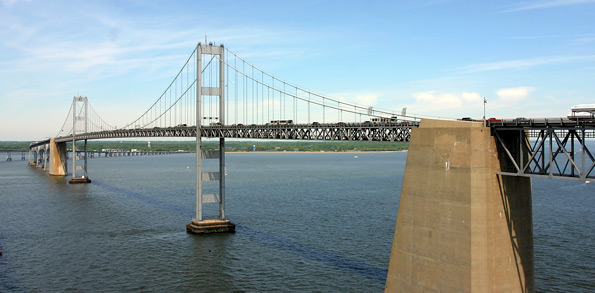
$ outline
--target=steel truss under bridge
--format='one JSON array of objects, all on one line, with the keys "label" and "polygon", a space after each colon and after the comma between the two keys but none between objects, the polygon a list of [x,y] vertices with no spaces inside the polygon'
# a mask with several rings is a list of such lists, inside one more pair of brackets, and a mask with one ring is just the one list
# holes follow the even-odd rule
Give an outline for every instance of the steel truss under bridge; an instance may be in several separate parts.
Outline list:
[{"label": "steel truss under bridge", "polygon": [[513,176],[560,178],[583,180],[595,178],[595,158],[589,148],[589,139],[595,138],[595,126],[591,124],[577,124],[573,125],[563,124],[546,125],[537,127],[535,125],[524,127],[519,125],[515,126],[493,127],[492,130],[501,158],[505,156],[507,164],[502,163],[503,169],[499,174]]},{"label": "steel truss under bridge", "polygon": [[[419,122],[409,122],[389,125],[374,125],[359,123],[313,125],[280,125],[218,126],[201,126],[201,136],[207,138],[222,138],[266,139],[297,140],[332,140],[365,141],[408,142],[411,138],[411,128],[418,128]],[[76,134],[75,140],[122,138],[147,137],[196,137],[196,128],[192,126],[182,126],[178,127],[140,129],[123,129]],[[56,142],[72,141],[72,136],[56,137]],[[31,144],[31,147],[47,144],[49,139]]]}]

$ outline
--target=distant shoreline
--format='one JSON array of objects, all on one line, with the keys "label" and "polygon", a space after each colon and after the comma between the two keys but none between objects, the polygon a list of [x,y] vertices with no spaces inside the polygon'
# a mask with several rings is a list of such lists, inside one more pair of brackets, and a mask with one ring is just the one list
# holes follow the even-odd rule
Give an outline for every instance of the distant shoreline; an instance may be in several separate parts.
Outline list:
[{"label": "distant shoreline", "polygon": [[[225,143],[226,152],[250,153],[251,152],[274,153],[288,152],[291,153],[351,153],[394,152],[407,149],[409,145],[407,142],[398,142],[386,143],[366,141],[282,141],[229,141]],[[172,152],[181,151],[192,152],[196,150],[195,141],[156,141],[152,142],[146,141],[102,141],[98,140],[89,142],[88,147],[88,151],[111,150],[127,151]],[[0,142],[0,150],[11,150],[28,151],[29,144],[24,142]],[[218,142],[214,141],[204,141],[202,145],[202,150],[218,150]]]},{"label": "distant shoreline", "polygon": [[404,152],[408,152],[408,150],[399,150],[397,151],[226,151],[226,153],[385,153]]}]

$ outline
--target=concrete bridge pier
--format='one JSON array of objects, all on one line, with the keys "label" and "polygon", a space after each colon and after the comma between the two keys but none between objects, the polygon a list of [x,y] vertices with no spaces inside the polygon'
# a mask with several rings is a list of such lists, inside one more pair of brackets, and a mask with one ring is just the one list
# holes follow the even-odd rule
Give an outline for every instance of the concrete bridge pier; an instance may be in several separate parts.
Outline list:
[{"label": "concrete bridge pier", "polygon": [[32,151],[34,150],[30,148],[29,150],[28,157],[29,158],[28,163],[29,166],[35,166],[36,158],[37,153]]},{"label": "concrete bridge pier", "polygon": [[36,150],[36,159],[35,163],[36,168],[41,168],[45,167],[43,165],[45,160],[44,157],[45,155],[44,148],[40,147]]},{"label": "concrete bridge pier", "polygon": [[49,152],[49,145],[45,145],[44,148],[44,155],[43,170],[48,170],[49,168],[50,153]]},{"label": "concrete bridge pier", "polygon": [[49,155],[50,153],[49,160],[49,174],[56,176],[67,176],[67,148],[65,142],[59,143],[55,143],[55,138],[51,138],[50,140]]},{"label": "concrete bridge pier", "polygon": [[[499,153],[489,128],[483,127],[482,123],[432,120],[422,120],[419,129],[413,129],[399,207],[385,292],[534,292],[534,268],[531,193],[531,179],[524,177],[507,177],[496,174],[507,165],[506,154]],[[520,139],[524,134],[517,132],[504,139]]]}]

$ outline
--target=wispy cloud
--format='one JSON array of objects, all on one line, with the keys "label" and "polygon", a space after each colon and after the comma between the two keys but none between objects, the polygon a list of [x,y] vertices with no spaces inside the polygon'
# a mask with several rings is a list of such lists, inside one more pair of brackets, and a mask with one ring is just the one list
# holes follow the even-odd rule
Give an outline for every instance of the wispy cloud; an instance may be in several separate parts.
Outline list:
[{"label": "wispy cloud", "polygon": [[[476,92],[449,92],[426,91],[424,92],[413,93],[416,103],[408,106],[411,112],[425,114],[411,114],[426,117],[439,117],[446,118],[448,115],[450,118],[471,116],[480,114],[484,105],[483,100],[484,96]],[[492,110],[498,110],[492,113],[497,113],[501,116],[516,114],[516,110],[518,105],[526,103],[529,99],[531,93],[537,89],[530,86],[513,87],[501,88],[495,91],[495,95],[487,95],[488,107]]]},{"label": "wispy cloud", "polygon": [[503,11],[501,11],[505,13],[510,12],[515,12],[531,10],[551,8],[563,6],[579,5],[584,4],[595,3],[595,0],[550,0],[546,1],[542,1],[522,2],[514,5],[510,8]]},{"label": "wispy cloud", "polygon": [[30,2],[30,0],[2,0],[3,4],[7,6],[9,6],[13,5],[18,2]]},{"label": "wispy cloud", "polygon": [[506,88],[499,89],[496,93],[499,98],[501,102],[509,104],[515,104],[527,98],[530,92],[536,90],[535,88],[526,86],[522,86],[524,87]]},{"label": "wispy cloud", "polygon": [[415,93],[416,104],[411,107],[420,112],[429,111],[429,112],[442,111],[449,109],[456,109],[466,107],[481,105],[482,98],[478,93],[474,92],[450,93],[439,93],[432,91]]},{"label": "wispy cloud", "polygon": [[521,36],[509,37],[509,39],[542,39],[563,38],[583,38],[594,37],[595,35],[595,34],[570,34],[566,35],[551,35],[531,36]]},{"label": "wispy cloud", "polygon": [[476,64],[463,67],[459,69],[460,73],[470,73],[490,71],[513,69],[523,69],[537,66],[550,64],[565,63],[587,61],[595,61],[595,55],[586,55],[584,56],[551,56],[521,59],[500,61],[487,63]]}]

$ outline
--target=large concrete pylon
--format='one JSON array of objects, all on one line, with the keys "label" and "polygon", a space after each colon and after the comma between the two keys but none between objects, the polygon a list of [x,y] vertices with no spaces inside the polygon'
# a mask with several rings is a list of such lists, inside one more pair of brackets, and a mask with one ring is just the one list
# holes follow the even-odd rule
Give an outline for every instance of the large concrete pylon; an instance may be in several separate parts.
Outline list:
[{"label": "large concrete pylon", "polygon": [[502,168],[497,149],[489,128],[483,127],[482,123],[432,120],[422,120],[419,129],[413,129],[399,207],[385,292],[534,292],[533,232],[532,227],[531,178],[498,176],[497,172]]},{"label": "large concrete pylon", "polygon": [[67,150],[66,143],[56,143],[54,138],[50,138],[50,145],[49,168],[49,174],[57,176],[67,176]]}]

